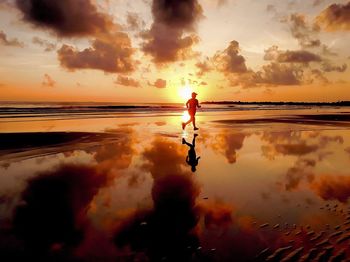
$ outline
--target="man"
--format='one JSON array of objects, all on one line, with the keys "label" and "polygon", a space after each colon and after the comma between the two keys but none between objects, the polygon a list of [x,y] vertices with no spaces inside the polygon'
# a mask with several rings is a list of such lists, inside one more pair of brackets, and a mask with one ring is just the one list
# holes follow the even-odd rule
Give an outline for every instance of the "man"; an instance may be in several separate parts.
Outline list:
[{"label": "man", "polygon": [[197,93],[193,92],[192,94],[192,98],[187,101],[186,106],[188,110],[188,112],[190,116],[190,120],[185,123],[182,123],[182,129],[184,130],[186,126],[187,125],[192,122],[194,129],[194,130],[198,130],[199,128],[196,127],[195,120],[196,109],[201,107],[199,104],[198,100],[196,99]]}]

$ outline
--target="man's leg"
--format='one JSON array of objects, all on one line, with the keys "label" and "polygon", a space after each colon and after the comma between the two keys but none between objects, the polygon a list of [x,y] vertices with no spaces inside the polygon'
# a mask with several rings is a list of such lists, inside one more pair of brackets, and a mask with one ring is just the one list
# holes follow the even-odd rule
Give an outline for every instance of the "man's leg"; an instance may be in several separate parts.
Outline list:
[{"label": "man's leg", "polygon": [[198,130],[198,127],[197,129],[195,121],[195,117],[193,114],[192,125],[193,123],[194,130]]}]

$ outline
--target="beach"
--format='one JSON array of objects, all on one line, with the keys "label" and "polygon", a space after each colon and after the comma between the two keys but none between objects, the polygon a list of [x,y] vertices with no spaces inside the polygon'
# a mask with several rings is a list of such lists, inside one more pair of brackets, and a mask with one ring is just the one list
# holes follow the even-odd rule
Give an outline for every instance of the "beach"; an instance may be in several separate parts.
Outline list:
[{"label": "beach", "polygon": [[88,261],[308,261],[314,259],[325,261],[350,257],[350,208],[348,200],[350,196],[350,107],[285,106],[249,106],[205,105],[197,114],[198,131],[193,132],[191,124],[183,131],[181,127],[185,111],[182,105],[116,105],[110,108],[103,105],[61,105],[21,106],[7,105],[0,113],[0,213],[1,255],[18,259],[37,257],[55,260]]}]

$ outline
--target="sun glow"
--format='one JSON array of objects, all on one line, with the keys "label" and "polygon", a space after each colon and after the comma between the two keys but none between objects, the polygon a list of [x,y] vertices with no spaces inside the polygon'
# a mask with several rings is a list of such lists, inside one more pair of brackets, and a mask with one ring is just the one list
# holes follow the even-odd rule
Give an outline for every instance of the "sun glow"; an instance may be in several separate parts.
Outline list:
[{"label": "sun glow", "polygon": [[187,85],[186,85],[182,87],[180,87],[178,92],[180,97],[182,100],[186,100],[191,98],[192,89]]},{"label": "sun glow", "polygon": [[183,112],[182,117],[182,122],[188,122],[186,121],[190,120],[190,116],[187,110]]}]

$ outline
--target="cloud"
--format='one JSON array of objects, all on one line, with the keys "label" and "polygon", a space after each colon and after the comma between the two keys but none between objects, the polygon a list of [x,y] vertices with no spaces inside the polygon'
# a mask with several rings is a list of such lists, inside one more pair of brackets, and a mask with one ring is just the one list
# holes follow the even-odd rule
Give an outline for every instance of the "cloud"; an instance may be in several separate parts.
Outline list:
[{"label": "cloud", "polygon": [[25,45],[16,38],[8,39],[8,38],[5,32],[1,30],[0,31],[0,46],[1,44],[6,46],[21,47],[21,49]]},{"label": "cloud", "polygon": [[56,82],[57,81],[54,81],[50,75],[46,74],[44,74],[44,77],[42,82],[42,86],[46,87],[50,87],[51,88],[55,86]]},{"label": "cloud", "polygon": [[198,62],[194,65],[199,69],[196,73],[197,76],[200,77],[201,77],[209,72],[213,69],[208,58],[207,59],[201,62]]},{"label": "cloud", "polygon": [[[153,57],[153,61],[160,64],[187,59],[195,55],[191,48],[195,44],[200,40],[193,32],[198,21],[202,16],[202,8],[197,0],[153,0],[152,5],[153,23],[150,30],[144,32],[140,35],[144,40],[142,46],[142,50]],[[191,33],[186,35],[185,33]]]},{"label": "cloud", "polygon": [[140,30],[145,26],[145,22],[141,19],[137,13],[129,12],[127,14],[127,28],[130,30],[135,30],[133,31]]},{"label": "cloud", "polygon": [[345,72],[347,68],[347,64],[344,63],[343,65],[339,66],[331,64],[329,61],[324,61],[321,66],[322,66],[322,70],[325,72]]},{"label": "cloud", "polygon": [[350,2],[346,3],[348,4],[333,4],[329,6],[318,15],[315,20],[315,23],[319,26],[326,31],[349,31],[350,29]]},{"label": "cloud", "polygon": [[40,38],[35,36],[35,37],[32,38],[32,43],[33,43],[45,48],[44,50],[47,52],[55,50],[56,46],[56,44],[52,43],[47,40],[43,39]]},{"label": "cloud", "polygon": [[278,46],[274,45],[269,48],[266,51],[265,49],[264,60],[271,61],[273,61],[281,63],[303,63],[307,64],[311,62],[319,62],[323,61],[322,57],[312,52],[305,50],[279,50]]},{"label": "cloud", "polygon": [[151,85],[157,88],[166,88],[167,81],[162,79],[158,79],[152,84]]},{"label": "cloud", "polygon": [[347,202],[350,197],[350,176],[338,175],[318,175],[315,179],[310,185],[311,189],[315,191],[322,199],[327,200],[337,200],[343,203],[347,203]]},{"label": "cloud", "polygon": [[122,76],[118,76],[117,80],[115,82],[116,84],[125,86],[136,87],[140,87],[140,85],[139,81],[136,80],[132,78]]},{"label": "cloud", "polygon": [[99,12],[91,0],[62,0],[58,1],[52,0],[16,0],[16,5],[23,15],[22,19],[27,22],[37,27],[51,30],[58,35],[63,37],[67,37],[91,35],[95,35],[98,33],[106,33],[114,26],[112,17],[107,14]]},{"label": "cloud", "polygon": [[324,0],[314,0],[312,5],[314,6],[318,6],[324,2]]},{"label": "cloud", "polygon": [[261,70],[257,71],[252,77],[253,83],[257,84],[278,85],[298,85],[302,83],[303,77],[303,68],[297,65],[281,64],[274,62],[266,65],[263,65]]},{"label": "cloud", "polygon": [[318,62],[322,61],[322,58],[320,56],[308,51],[304,50],[291,51],[287,50],[278,54],[277,59],[278,62],[283,63],[301,63]]},{"label": "cloud", "polygon": [[290,29],[293,36],[299,43],[301,47],[307,48],[314,47],[318,47],[321,45],[321,41],[316,37],[316,35],[319,31],[319,27],[317,26],[310,26],[307,24],[305,16],[301,14],[295,13],[289,16],[288,22],[290,23]]},{"label": "cloud", "polygon": [[197,0],[153,0],[152,8],[152,12],[155,22],[158,23],[164,24],[168,26],[178,28],[182,30],[185,29],[189,29],[193,30],[196,23],[203,15],[203,11],[201,6]]},{"label": "cloud", "polygon": [[94,69],[101,70],[108,73],[124,73],[134,71],[134,62],[132,58],[134,51],[131,46],[129,36],[122,32],[118,32],[111,36],[105,39],[95,39],[90,47],[80,51],[73,47],[65,44],[57,51],[59,60],[62,67],[66,68],[69,70],[73,71],[77,69]]},{"label": "cloud", "polygon": [[191,35],[183,36],[183,32],[177,28],[168,26],[163,24],[154,24],[150,30],[143,33],[142,36],[145,41],[142,45],[142,50],[147,54],[152,55],[154,63],[163,63],[174,62],[180,60],[185,60],[195,56],[196,55],[192,50],[192,46],[197,43],[198,43],[199,39],[196,35],[192,34]]},{"label": "cloud", "polygon": [[214,56],[214,60],[219,70],[225,73],[244,73],[248,71],[247,67],[245,63],[245,58],[241,55],[239,53],[240,49],[239,48],[239,44],[237,41],[233,40],[234,41],[231,41],[228,47],[222,52],[217,52]]}]

